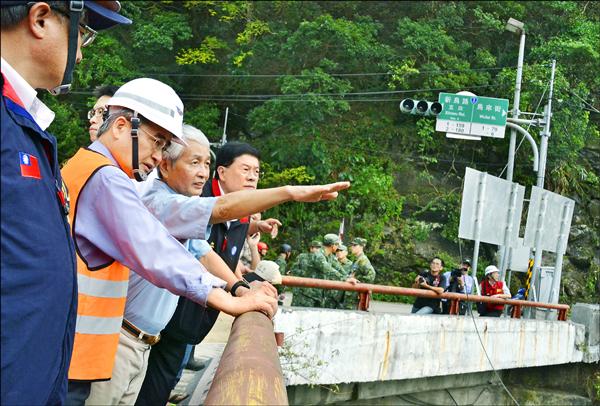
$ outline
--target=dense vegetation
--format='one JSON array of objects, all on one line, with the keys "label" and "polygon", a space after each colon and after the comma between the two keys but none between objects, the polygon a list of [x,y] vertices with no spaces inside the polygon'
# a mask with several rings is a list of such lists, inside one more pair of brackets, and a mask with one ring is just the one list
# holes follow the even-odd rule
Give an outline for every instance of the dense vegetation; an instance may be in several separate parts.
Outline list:
[{"label": "dense vegetation", "polygon": [[[93,102],[92,89],[99,84],[118,84],[139,76],[155,77],[174,86],[186,104],[186,121],[201,128],[213,142],[222,137],[225,107],[229,107],[228,140],[245,140],[262,149],[264,173],[260,186],[352,180],[352,188],[335,202],[312,205],[286,204],[266,214],[279,218],[286,224],[274,246],[285,240],[301,251],[313,237],[336,231],[342,218],[346,220],[346,236],[363,236],[369,240],[368,252],[378,272],[377,282],[406,286],[413,273],[426,265],[426,258],[438,252],[454,266],[462,253],[472,250],[472,242],[457,241],[462,176],[467,166],[499,176],[503,175],[508,152],[508,137],[477,142],[451,140],[434,131],[434,120],[399,114],[398,103],[405,97],[436,100],[439,92],[471,91],[478,95],[510,99],[512,108],[519,37],[503,29],[510,16],[525,23],[527,37],[521,111],[541,112],[546,101],[551,59],[557,59],[557,67],[546,188],[576,199],[577,209],[569,256],[565,263],[565,278],[572,278],[563,291],[567,300],[596,300],[600,292],[598,253],[600,221],[600,151],[599,114],[592,111],[600,106],[600,2],[227,2],[191,1],[123,1],[124,13],[133,18],[134,25],[101,34],[85,53],[76,75],[75,92],[60,99],[45,98],[59,116],[51,129],[59,137],[61,160],[67,159],[87,138],[84,115]],[[528,186],[535,183],[529,144],[524,143],[516,155],[515,181]],[[493,261],[496,246],[483,246],[481,267]],[[530,131],[539,139],[537,128]]]}]

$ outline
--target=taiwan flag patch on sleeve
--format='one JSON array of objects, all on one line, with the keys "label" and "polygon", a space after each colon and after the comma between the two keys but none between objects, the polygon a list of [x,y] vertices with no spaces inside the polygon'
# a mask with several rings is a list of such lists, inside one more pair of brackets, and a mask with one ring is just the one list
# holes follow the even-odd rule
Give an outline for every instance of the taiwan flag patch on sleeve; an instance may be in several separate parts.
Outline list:
[{"label": "taiwan flag patch on sleeve", "polygon": [[40,169],[38,163],[38,158],[30,154],[22,152],[19,152],[21,175],[24,177],[29,177],[39,179],[41,179]]}]

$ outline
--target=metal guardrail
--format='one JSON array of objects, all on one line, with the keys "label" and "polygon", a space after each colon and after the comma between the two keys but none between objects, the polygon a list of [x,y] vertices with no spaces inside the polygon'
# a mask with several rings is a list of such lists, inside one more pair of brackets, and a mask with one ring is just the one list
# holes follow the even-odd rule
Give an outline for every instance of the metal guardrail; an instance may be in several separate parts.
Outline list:
[{"label": "metal guardrail", "polygon": [[431,298],[449,299],[451,303],[450,308],[450,314],[458,314],[459,305],[459,301],[480,302],[513,306],[511,317],[516,318],[521,318],[522,308],[527,307],[553,309],[558,311],[558,320],[562,321],[566,321],[566,316],[569,306],[564,304],[554,304],[521,300],[495,298],[487,296],[471,295],[447,292],[439,294],[429,290],[361,283],[354,285],[347,282],[289,276],[283,276],[282,281],[282,285],[293,287],[319,288],[324,289],[335,290],[352,291],[359,292],[359,310],[368,310],[371,294],[376,293]]},{"label": "metal guardrail", "polygon": [[205,401],[204,405],[288,405],[288,400],[274,334],[272,321],[262,313],[256,312],[249,312],[238,316],[233,323],[229,338]]}]

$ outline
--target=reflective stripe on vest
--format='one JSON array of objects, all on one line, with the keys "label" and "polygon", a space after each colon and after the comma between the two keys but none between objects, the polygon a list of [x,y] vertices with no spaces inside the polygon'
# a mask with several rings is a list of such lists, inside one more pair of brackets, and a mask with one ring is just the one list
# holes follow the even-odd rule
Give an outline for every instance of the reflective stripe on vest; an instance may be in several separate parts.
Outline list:
[{"label": "reflective stripe on vest", "polygon": [[113,334],[115,330],[120,330],[123,318],[124,317],[116,317],[110,318],[104,317],[82,316],[77,316],[76,332],[83,334]]},{"label": "reflective stripe on vest", "polygon": [[[78,294],[78,303],[75,339],[69,373],[69,379],[84,381],[105,380],[111,378],[125,306],[129,275],[129,270],[116,261],[97,270],[90,271],[77,250]],[[68,187],[74,206],[69,215],[73,233],[77,222],[79,196],[88,181],[99,168],[113,164],[109,159],[98,153],[81,148],[67,163],[62,171],[63,179]]]},{"label": "reflective stripe on vest", "polygon": [[119,298],[127,295],[128,281],[111,281],[89,277],[83,274],[78,274],[78,292],[86,295],[107,298]]}]

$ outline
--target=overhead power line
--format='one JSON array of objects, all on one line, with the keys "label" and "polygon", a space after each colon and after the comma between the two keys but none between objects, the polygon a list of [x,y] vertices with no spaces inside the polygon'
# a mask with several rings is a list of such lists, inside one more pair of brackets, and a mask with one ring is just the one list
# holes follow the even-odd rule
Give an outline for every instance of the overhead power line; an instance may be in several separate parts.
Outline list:
[{"label": "overhead power line", "polygon": [[[155,76],[186,77],[229,78],[268,78],[291,77],[316,77],[319,75],[311,74],[287,74],[283,73],[275,74],[204,74],[173,72],[142,72],[138,75]],[[506,66],[502,67],[474,68],[434,70],[423,70],[413,74],[440,74],[460,72],[496,71],[507,69],[516,69],[516,66]],[[332,73],[324,72],[330,76],[339,77],[380,76],[390,76],[396,74],[392,72],[369,72],[347,73]],[[121,75],[123,72],[106,72],[112,75]],[[550,66],[547,64],[527,65],[530,66]]]}]

